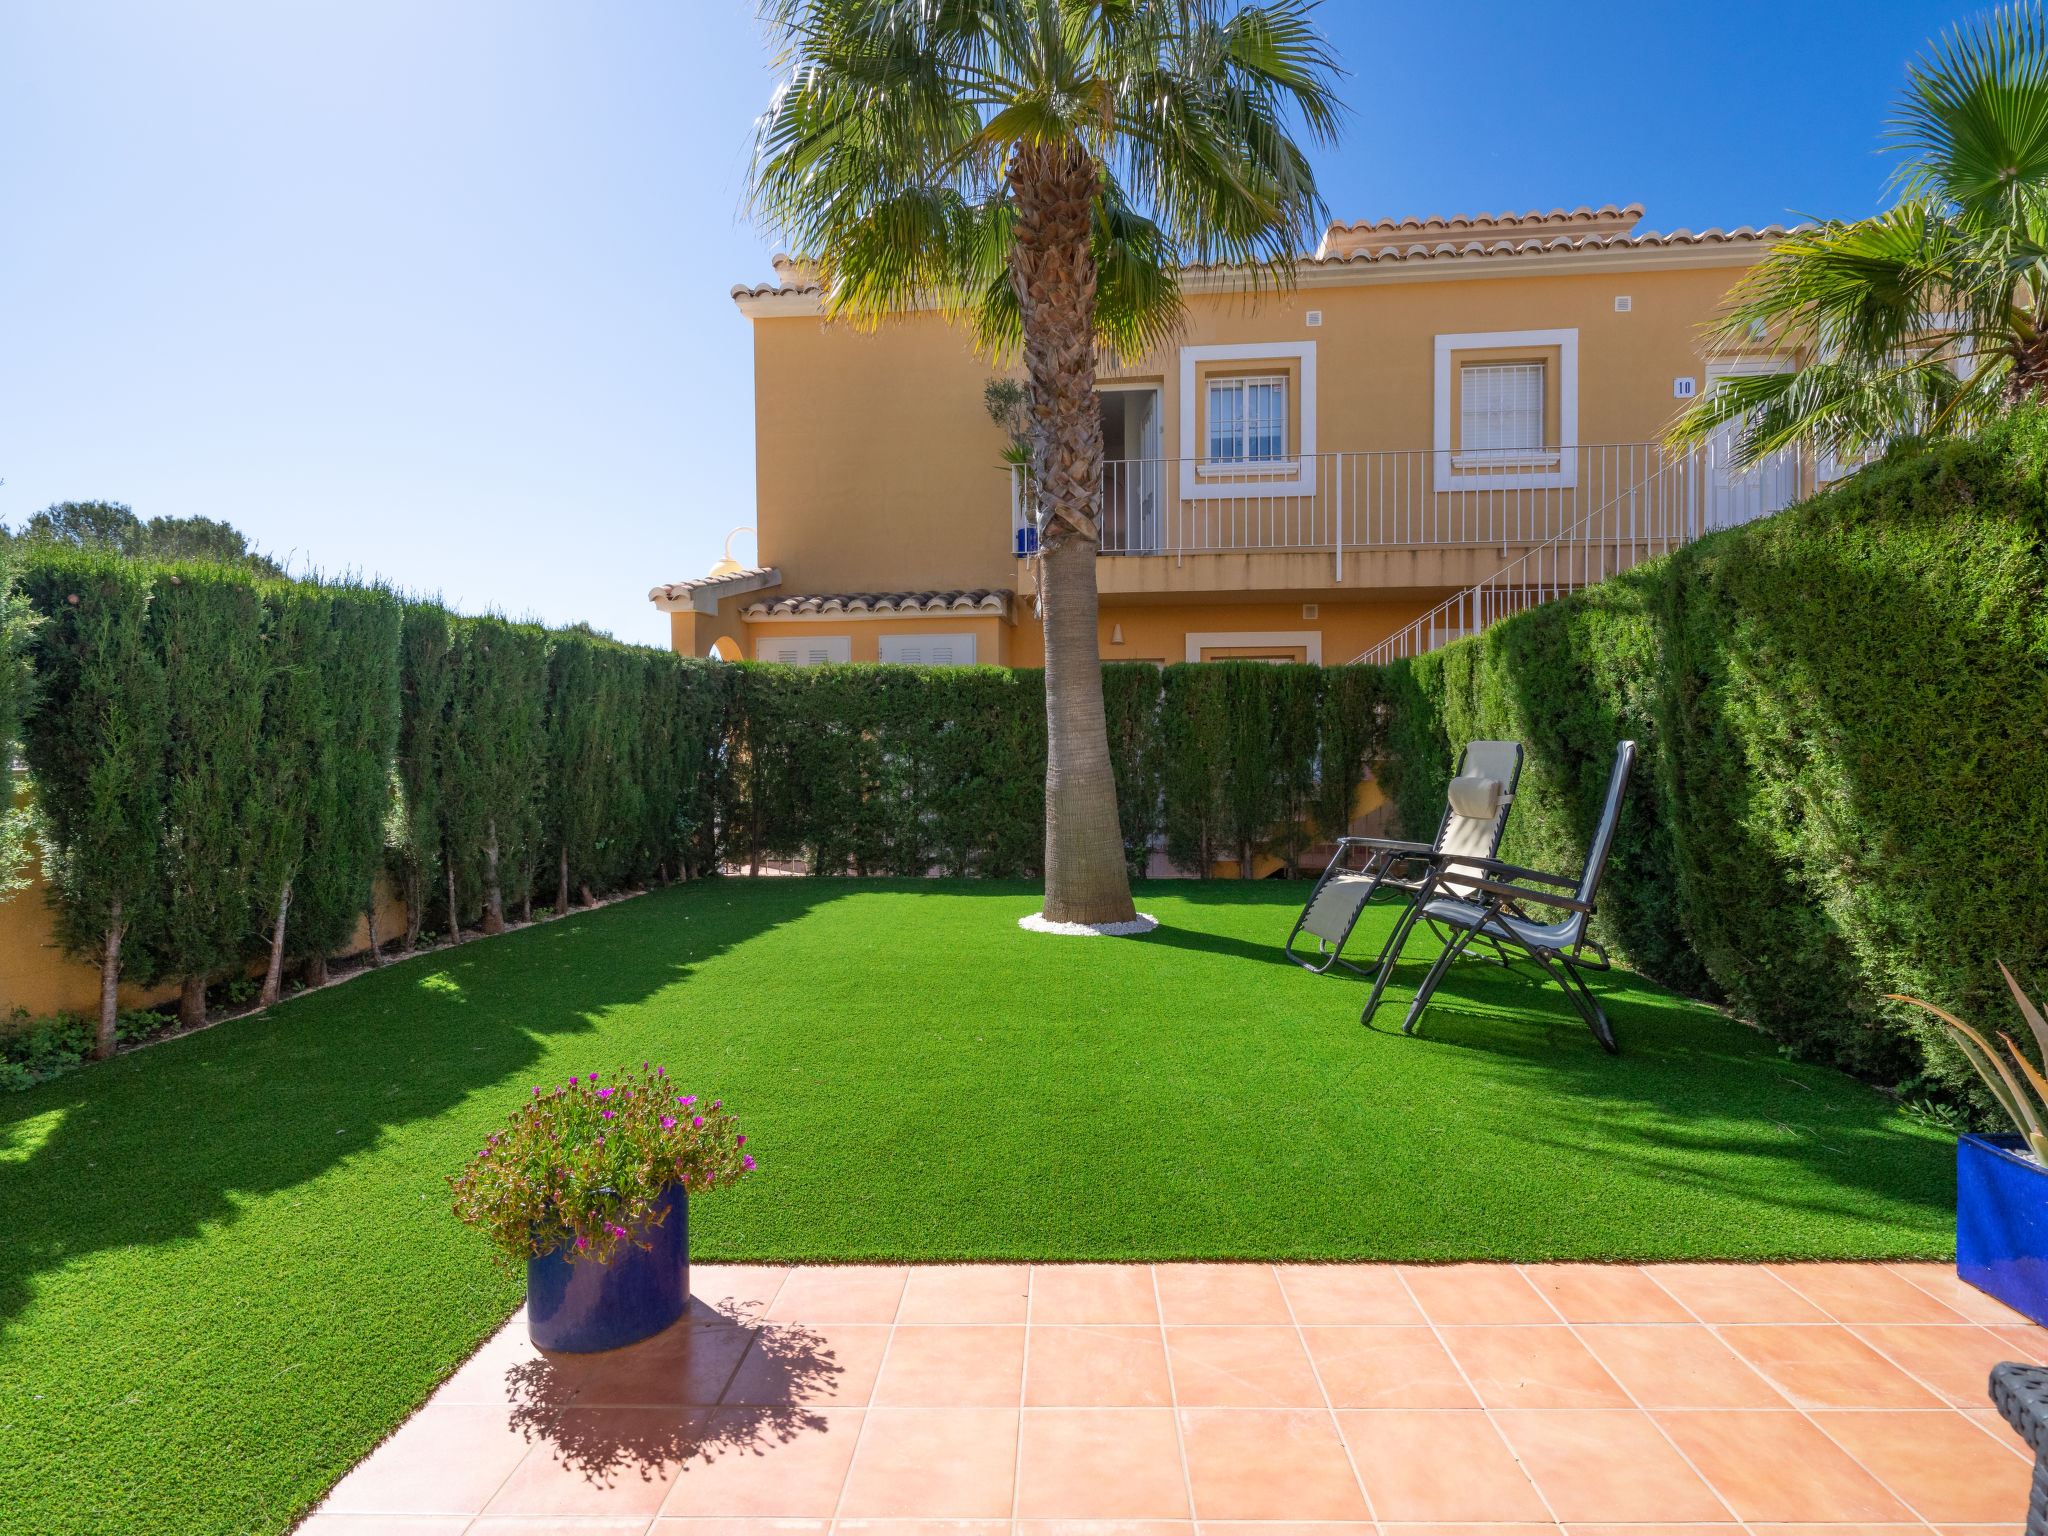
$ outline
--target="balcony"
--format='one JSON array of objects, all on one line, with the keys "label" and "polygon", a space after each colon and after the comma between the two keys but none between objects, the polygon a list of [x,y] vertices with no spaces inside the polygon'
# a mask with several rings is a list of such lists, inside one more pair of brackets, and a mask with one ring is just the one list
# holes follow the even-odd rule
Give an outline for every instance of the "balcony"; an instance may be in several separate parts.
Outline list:
[{"label": "balcony", "polygon": [[[1508,561],[1541,550],[1569,549],[1574,571],[1619,570],[1714,531],[1773,513],[1816,488],[1813,461],[1790,451],[1745,471],[1732,468],[1728,443],[1719,441],[1679,451],[1654,443],[1590,445],[1512,454],[1467,454],[1430,450],[1322,453],[1284,460],[1232,464],[1184,457],[1106,461],[1100,498],[1100,555],[1118,564],[1099,573],[1103,591],[1454,588],[1489,579]],[[1037,547],[1030,479],[1022,469],[1012,471],[1012,549],[1021,556]]]}]

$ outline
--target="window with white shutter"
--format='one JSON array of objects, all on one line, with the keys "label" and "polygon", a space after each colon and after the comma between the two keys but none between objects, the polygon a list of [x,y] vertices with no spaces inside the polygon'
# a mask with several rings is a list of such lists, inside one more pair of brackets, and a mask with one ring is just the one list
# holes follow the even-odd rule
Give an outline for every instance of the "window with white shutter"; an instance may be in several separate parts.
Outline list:
[{"label": "window with white shutter", "polygon": [[1545,366],[1540,363],[1512,363],[1504,364],[1467,364],[1460,369],[1460,458],[1486,457],[1513,460],[1544,449]]},{"label": "window with white shutter", "polygon": [[850,635],[809,636],[800,635],[758,639],[756,643],[756,660],[801,666],[830,664],[847,664],[850,660]]},{"label": "window with white shutter", "polygon": [[976,638],[974,634],[928,634],[885,635],[879,636],[879,652],[882,663],[936,666],[974,665],[976,661]]}]

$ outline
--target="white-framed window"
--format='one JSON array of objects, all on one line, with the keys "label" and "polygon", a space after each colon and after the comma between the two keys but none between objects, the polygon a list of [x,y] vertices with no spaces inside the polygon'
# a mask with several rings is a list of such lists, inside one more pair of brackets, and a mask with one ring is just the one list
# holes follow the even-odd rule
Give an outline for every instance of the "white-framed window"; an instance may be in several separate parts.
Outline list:
[{"label": "white-framed window", "polygon": [[968,666],[976,663],[976,637],[973,633],[925,634],[883,635],[879,637],[880,660],[884,663],[935,666]]},{"label": "white-framed window", "polygon": [[756,639],[756,660],[802,666],[828,664],[844,664],[850,661],[850,635],[798,635]]},{"label": "white-framed window", "polygon": [[[1179,459],[1179,496],[1183,501],[1243,497],[1248,477],[1255,479],[1261,493],[1282,496],[1314,495],[1317,475],[1317,342],[1276,342],[1191,346],[1179,348],[1178,426],[1170,455]],[[1280,455],[1277,461],[1214,459],[1204,410],[1209,406],[1209,386],[1269,379],[1274,368],[1287,368],[1288,390],[1280,402]],[[1204,378],[1202,365],[1230,364],[1244,371],[1238,378]]]},{"label": "white-framed window", "polygon": [[1546,370],[1542,363],[1470,363],[1460,367],[1460,460],[1520,462],[1544,448],[1544,405]]},{"label": "white-framed window", "polygon": [[1285,375],[1212,379],[1208,387],[1208,458],[1211,463],[1239,464],[1269,463],[1287,459],[1288,380]]},{"label": "white-framed window", "polygon": [[[1439,334],[1434,337],[1433,402],[1434,450],[1433,488],[1440,493],[1477,489],[1492,491],[1575,486],[1577,482],[1579,333],[1575,327],[1550,330]],[[1524,363],[1460,357],[1461,353],[1491,352],[1496,358],[1510,349],[1554,353],[1546,362]],[[1516,374],[1516,369],[1532,367],[1535,374]],[[1460,386],[1454,411],[1453,382]]]}]

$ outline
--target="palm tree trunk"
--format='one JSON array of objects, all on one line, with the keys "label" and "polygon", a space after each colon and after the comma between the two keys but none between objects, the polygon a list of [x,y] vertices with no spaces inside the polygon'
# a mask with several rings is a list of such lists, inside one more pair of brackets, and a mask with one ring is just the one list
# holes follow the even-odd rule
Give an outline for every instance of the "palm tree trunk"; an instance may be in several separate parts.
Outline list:
[{"label": "palm tree trunk", "polygon": [[183,978],[180,995],[179,1016],[180,1025],[187,1028],[195,1028],[204,1025],[206,1018],[206,995],[207,979],[204,973],[189,975]]},{"label": "palm tree trunk", "polygon": [[1017,213],[1010,273],[1021,307],[1024,359],[1032,386],[1033,474],[1041,511],[1040,610],[1044,633],[1048,739],[1044,916],[1053,921],[1095,924],[1128,921],[1135,915],[1123,853],[1102,693],[1095,566],[1102,451],[1093,333],[1096,278],[1090,242],[1097,173],[1093,161],[1079,149],[1040,147],[1019,152],[1008,173]]}]

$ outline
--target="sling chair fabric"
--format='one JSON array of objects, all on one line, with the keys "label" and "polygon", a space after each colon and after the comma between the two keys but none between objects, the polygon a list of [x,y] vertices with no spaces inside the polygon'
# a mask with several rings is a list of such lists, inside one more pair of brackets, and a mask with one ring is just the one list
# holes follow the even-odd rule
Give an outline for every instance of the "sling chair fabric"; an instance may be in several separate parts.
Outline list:
[{"label": "sling chair fabric", "polygon": [[[1435,841],[1429,844],[1360,837],[1342,837],[1282,948],[1288,957],[1312,972],[1323,973],[1340,963],[1357,974],[1366,973],[1341,957],[1343,947],[1368,902],[1384,890],[1398,891],[1411,900],[1421,892],[1438,859],[1450,858],[1455,870],[1459,858],[1488,858],[1497,852],[1513,802],[1524,756],[1519,742],[1471,741],[1464,749]],[[1319,955],[1297,955],[1292,947],[1303,932],[1318,940]],[[1345,860],[1356,853],[1364,859],[1358,870],[1345,869]],[[1427,864],[1423,873],[1412,867]]]}]

